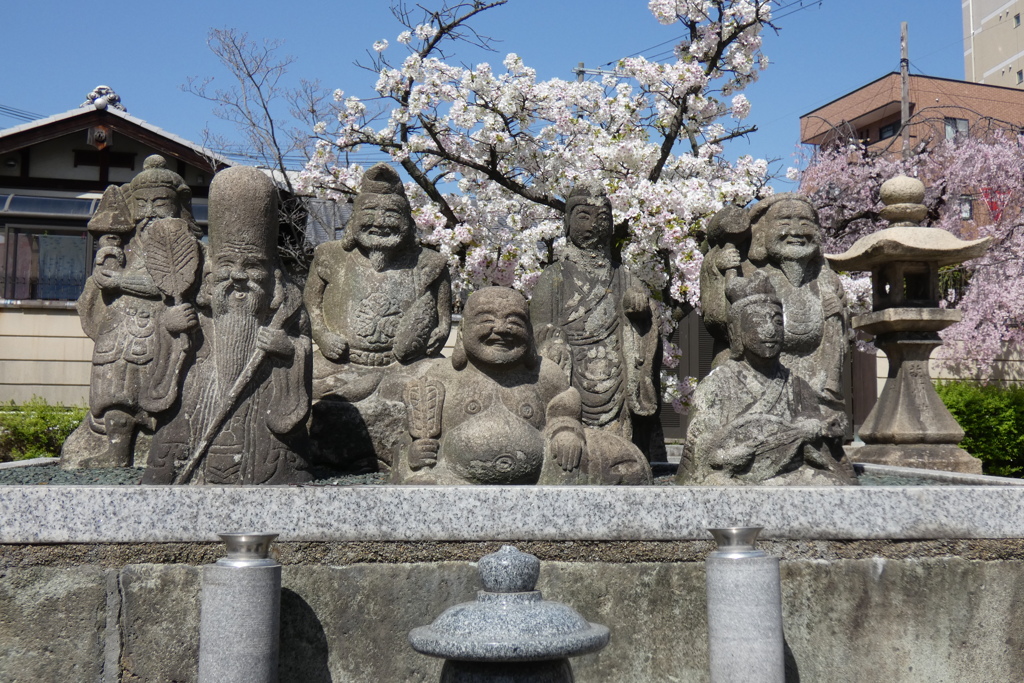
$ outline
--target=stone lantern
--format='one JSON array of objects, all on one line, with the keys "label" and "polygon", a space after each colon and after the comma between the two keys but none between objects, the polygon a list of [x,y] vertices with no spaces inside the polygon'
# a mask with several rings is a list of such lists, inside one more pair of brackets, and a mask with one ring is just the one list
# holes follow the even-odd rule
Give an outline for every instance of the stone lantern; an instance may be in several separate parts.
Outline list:
[{"label": "stone lantern", "polygon": [[984,255],[991,238],[963,241],[943,229],[918,226],[927,214],[922,181],[901,175],[882,184],[880,195],[885,206],[880,213],[892,227],[859,239],[846,253],[827,257],[835,270],[871,272],[873,292],[871,313],[853,317],[853,327],[875,336],[875,345],[886,353],[889,361],[889,374],[880,397],[860,428],[859,435],[865,444],[852,458],[858,462],[981,473],[981,462],[957,446],[965,433],[939,398],[930,378],[929,356],[942,342],[937,332],[961,320],[960,310],[940,308],[939,268]]},{"label": "stone lantern", "polygon": [[413,629],[409,635],[410,644],[417,652],[446,659],[441,675],[441,683],[570,683],[574,680],[568,657],[594,652],[603,648],[609,641],[609,631],[605,626],[590,623],[568,605],[544,600],[535,587],[540,567],[539,559],[510,546],[504,546],[497,552],[485,556],[477,563],[484,587],[475,601],[454,606],[446,610],[430,625]]}]

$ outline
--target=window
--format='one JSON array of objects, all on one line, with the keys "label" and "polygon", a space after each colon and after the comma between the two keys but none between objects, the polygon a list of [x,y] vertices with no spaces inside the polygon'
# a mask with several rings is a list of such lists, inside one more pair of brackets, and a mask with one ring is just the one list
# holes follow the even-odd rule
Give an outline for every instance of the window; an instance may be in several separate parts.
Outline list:
[{"label": "window", "polygon": [[898,134],[900,127],[899,122],[894,122],[879,128],[879,140],[887,139]]},{"label": "window", "polygon": [[961,195],[959,198],[960,216],[962,220],[973,220],[973,201],[971,195]]},{"label": "window", "polygon": [[1016,73],[1016,80],[1017,84],[1019,84],[1024,83],[1024,70],[1018,70]]},{"label": "window", "polygon": [[952,140],[967,137],[969,129],[968,124],[969,120],[949,117],[944,118],[945,130],[945,135],[947,140]]},{"label": "window", "polygon": [[1020,26],[1021,24],[1021,15],[1018,13],[1014,15],[1013,20],[1013,27],[1016,28]]},{"label": "window", "polygon": [[9,226],[0,229],[0,280],[2,284],[2,299],[12,299],[75,300],[81,294],[88,272],[87,264],[90,260],[88,233],[83,229],[63,229],[29,226]]}]

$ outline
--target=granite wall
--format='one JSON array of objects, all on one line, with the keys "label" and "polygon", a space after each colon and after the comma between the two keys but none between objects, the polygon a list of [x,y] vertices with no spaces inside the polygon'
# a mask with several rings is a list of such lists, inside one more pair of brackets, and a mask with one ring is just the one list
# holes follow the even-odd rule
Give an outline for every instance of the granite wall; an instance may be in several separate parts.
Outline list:
[{"label": "granite wall", "polygon": [[[791,681],[876,682],[921,681],[959,683],[1021,680],[1024,666],[1024,541],[1019,539],[897,541],[784,540],[763,542],[761,547],[782,559],[784,614]],[[190,682],[196,675],[201,566],[222,555],[221,545],[206,543],[98,543],[0,546],[0,681]],[[447,606],[473,598],[479,581],[471,561],[499,547],[493,542],[286,542],[275,545],[283,565],[281,682],[437,681],[440,663],[412,652],[405,638],[412,627],[428,623]],[[611,627],[612,643],[602,652],[573,661],[579,683],[707,681],[707,656],[703,561],[712,544],[704,541],[523,541],[517,546],[543,559],[539,587],[547,598],[569,603],[589,619]]]}]

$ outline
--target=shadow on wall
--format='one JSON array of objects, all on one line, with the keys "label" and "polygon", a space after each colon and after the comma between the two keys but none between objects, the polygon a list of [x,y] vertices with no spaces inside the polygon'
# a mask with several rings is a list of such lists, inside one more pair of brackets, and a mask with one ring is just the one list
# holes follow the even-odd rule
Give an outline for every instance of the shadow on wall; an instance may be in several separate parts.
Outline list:
[{"label": "shadow on wall", "polygon": [[332,683],[328,662],[329,647],[327,637],[322,625],[313,609],[303,598],[293,591],[282,587],[281,600],[280,650],[279,669],[280,683]]}]

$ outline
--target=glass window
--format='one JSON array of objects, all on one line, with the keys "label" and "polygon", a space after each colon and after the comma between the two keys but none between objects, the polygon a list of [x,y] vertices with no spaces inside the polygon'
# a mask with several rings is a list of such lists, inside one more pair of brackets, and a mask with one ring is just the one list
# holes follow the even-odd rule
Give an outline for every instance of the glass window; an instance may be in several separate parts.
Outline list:
[{"label": "glass window", "polygon": [[895,136],[899,131],[900,126],[899,122],[894,122],[881,127],[879,128],[879,140],[883,140]]},{"label": "glass window", "polygon": [[1019,27],[1021,24],[1021,15],[1018,13],[1014,15],[1013,20],[1013,24],[1014,28]]},{"label": "glass window", "polygon": [[55,214],[88,217],[92,215],[93,207],[93,200],[89,199],[29,196],[16,195],[11,198],[7,211],[21,213],[46,214]]},{"label": "glass window", "polygon": [[968,120],[949,117],[944,118],[946,140],[950,140],[967,137],[969,129]]},{"label": "glass window", "polygon": [[1018,70],[1016,73],[1016,80],[1017,84],[1019,84],[1024,83],[1024,70]]},{"label": "glass window", "polygon": [[37,299],[52,300],[75,300],[81,293],[88,273],[89,245],[88,233],[84,230],[63,231],[42,228],[12,227],[7,227],[6,234],[0,231],[0,277],[3,283],[3,298],[25,300]]}]

